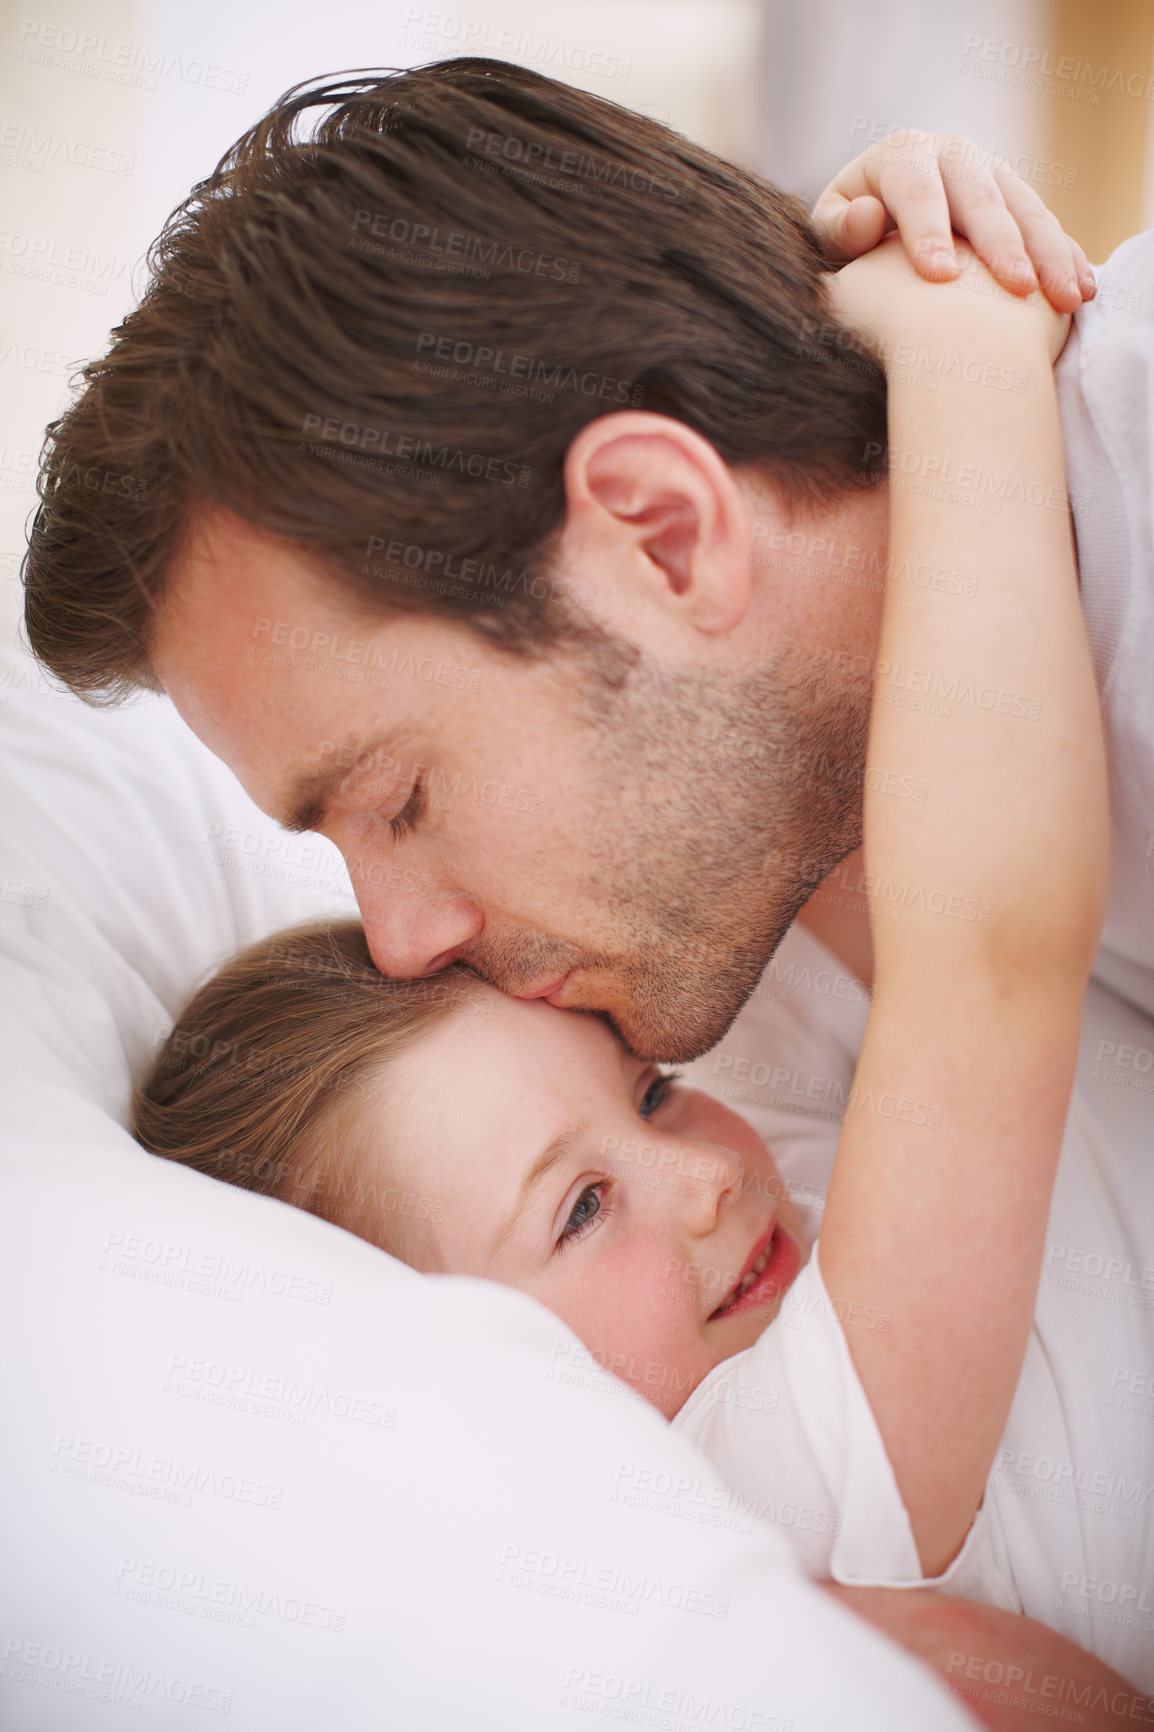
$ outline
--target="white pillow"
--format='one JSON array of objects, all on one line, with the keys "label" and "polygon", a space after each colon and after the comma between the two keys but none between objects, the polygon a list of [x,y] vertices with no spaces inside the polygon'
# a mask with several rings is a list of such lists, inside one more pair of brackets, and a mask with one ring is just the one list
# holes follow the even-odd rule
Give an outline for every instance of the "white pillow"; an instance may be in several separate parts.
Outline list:
[{"label": "white pillow", "polygon": [[534,1300],[490,1283],[420,1276],[334,1226],[144,1154],[123,1129],[130,1087],[177,1008],[202,975],[235,947],[287,922],[352,906],[344,873],[323,843],[278,832],[160,700],[105,713],[49,692],[27,660],[0,666],[7,806],[0,872],[5,1076],[4,1554],[0,1722],[22,1728],[189,1728],[224,1714],[249,1732],[574,1728],[608,1717],[646,1726],[945,1731],[971,1724],[931,1676],[800,1578],[778,1531],[744,1513],[704,1459],[622,1384],[589,1368],[575,1338]]}]

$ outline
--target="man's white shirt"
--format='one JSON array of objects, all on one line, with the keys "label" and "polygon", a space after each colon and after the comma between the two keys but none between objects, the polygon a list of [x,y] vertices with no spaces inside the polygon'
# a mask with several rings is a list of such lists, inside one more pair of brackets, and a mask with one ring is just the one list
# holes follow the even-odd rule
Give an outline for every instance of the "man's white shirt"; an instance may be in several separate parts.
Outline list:
[{"label": "man's white shirt", "polygon": [[1085,616],[1102,700],[1111,780],[1111,885],[1097,976],[1154,1017],[1154,499],[1154,230],[1127,240],[1097,272],[1098,295],[1079,312],[1055,370]]}]

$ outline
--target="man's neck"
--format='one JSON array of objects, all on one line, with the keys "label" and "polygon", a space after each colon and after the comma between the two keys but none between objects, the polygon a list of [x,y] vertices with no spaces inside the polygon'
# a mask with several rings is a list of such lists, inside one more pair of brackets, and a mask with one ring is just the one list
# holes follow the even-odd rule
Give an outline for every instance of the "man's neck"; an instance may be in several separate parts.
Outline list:
[{"label": "man's neck", "polygon": [[[884,485],[868,491],[845,493],[821,510],[804,507],[787,516],[776,493],[753,492],[755,559],[763,569],[763,618],[767,641],[808,646],[815,659],[836,675],[843,669],[846,687],[873,676],[882,621],[889,539],[889,489]],[[873,980],[873,949],[865,897],[846,888],[862,884],[863,859],[860,848],[841,863],[805,905],[797,918],[838,960],[869,988]]]},{"label": "man's neck", "polygon": [[869,989],[873,983],[874,957],[869,918],[864,896],[847,887],[863,883],[864,868],[863,851],[859,848],[840,863],[831,876],[814,892],[797,917],[798,922],[822,942],[828,950]]},{"label": "man's neck", "polygon": [[847,681],[860,680],[876,659],[883,610],[889,538],[889,488],[885,483],[866,491],[848,490],[821,507],[802,505],[790,513],[777,489],[752,485],[749,492],[753,529],[755,634],[761,639],[759,650],[777,652],[784,643],[808,651],[826,668],[844,667]]}]

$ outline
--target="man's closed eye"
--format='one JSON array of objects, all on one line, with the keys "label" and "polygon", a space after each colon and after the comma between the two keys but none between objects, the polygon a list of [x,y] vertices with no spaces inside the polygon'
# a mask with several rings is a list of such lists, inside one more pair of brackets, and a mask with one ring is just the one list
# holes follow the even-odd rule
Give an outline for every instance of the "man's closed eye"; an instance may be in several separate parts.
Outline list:
[{"label": "man's closed eye", "polygon": [[405,805],[399,813],[387,821],[394,840],[399,840],[412,831],[425,814],[426,806],[425,780],[423,775],[418,775]]}]

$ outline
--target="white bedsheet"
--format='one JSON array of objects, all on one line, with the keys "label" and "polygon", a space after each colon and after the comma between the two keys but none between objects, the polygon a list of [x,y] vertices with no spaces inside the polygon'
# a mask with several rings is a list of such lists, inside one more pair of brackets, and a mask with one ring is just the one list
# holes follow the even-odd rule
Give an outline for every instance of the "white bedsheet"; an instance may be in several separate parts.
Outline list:
[{"label": "white bedsheet", "polygon": [[534,1300],[491,1284],[421,1277],[323,1221],[144,1155],[123,1129],[131,1081],[195,980],[236,945],[288,920],[350,905],[340,876],[307,839],[278,834],[160,701],[106,714],[46,693],[36,671],[11,659],[0,667],[5,827],[0,849],[3,1094],[3,1385],[7,1422],[0,1437],[0,1722],[30,1732],[187,1729],[222,1715],[245,1732],[378,1732],[381,1727],[542,1732],[626,1716],[688,1732],[702,1723],[797,1732],[949,1732],[970,1723],[931,1677],[806,1583],[771,1525],[723,1515],[728,1491],[702,1456],[615,1380],[581,1370],[576,1340]]}]

